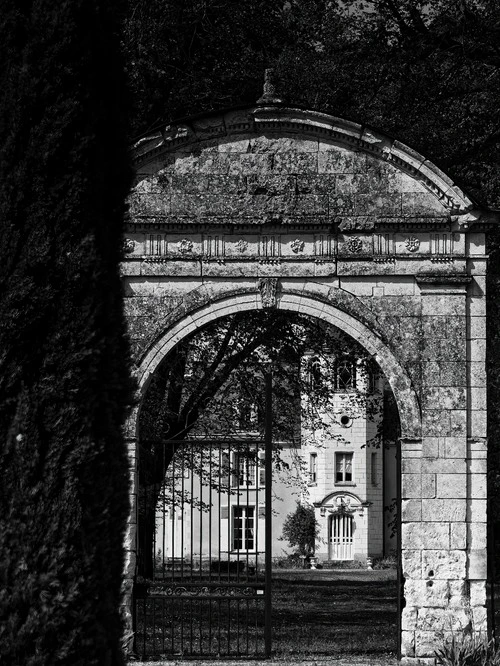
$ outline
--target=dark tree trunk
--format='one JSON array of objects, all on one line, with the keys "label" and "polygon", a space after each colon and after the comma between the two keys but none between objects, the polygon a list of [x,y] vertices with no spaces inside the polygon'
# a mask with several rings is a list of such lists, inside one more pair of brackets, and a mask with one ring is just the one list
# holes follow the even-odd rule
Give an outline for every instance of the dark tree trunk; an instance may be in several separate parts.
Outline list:
[{"label": "dark tree trunk", "polygon": [[64,0],[55,6],[45,0],[25,2],[2,2],[0,77],[0,322],[0,479],[0,624],[0,662],[6,665],[47,666],[117,666],[122,664],[121,582],[123,567],[123,538],[128,510],[128,460],[121,430],[132,395],[119,272],[125,199],[130,177],[125,124],[124,86],[115,21],[119,3],[75,0]]}]

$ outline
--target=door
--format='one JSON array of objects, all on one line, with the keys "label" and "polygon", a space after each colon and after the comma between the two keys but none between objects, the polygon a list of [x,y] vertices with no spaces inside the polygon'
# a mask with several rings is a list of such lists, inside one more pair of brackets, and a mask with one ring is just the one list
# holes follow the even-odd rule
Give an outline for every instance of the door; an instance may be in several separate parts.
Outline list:
[{"label": "door", "polygon": [[332,515],[330,520],[329,539],[330,550],[329,555],[329,559],[334,560],[353,560],[353,519],[351,515],[342,514]]}]

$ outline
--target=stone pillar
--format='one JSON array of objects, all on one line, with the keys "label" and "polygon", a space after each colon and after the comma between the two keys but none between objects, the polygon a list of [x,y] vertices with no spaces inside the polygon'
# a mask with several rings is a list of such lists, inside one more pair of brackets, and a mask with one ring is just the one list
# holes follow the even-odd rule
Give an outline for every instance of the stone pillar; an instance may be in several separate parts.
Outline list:
[{"label": "stone pillar", "polygon": [[[470,414],[470,399],[468,388],[469,345],[467,341],[467,288],[470,278],[466,276],[443,275],[416,277],[421,289],[423,338],[422,345],[423,386],[422,391],[422,441],[402,441],[402,529],[403,573],[405,577],[405,606],[402,616],[402,645],[403,663],[434,664],[434,652],[446,636],[470,627],[472,620],[480,619],[481,613],[471,610],[471,597],[468,583],[474,573],[474,601],[481,602],[481,586],[485,581],[485,569],[481,568],[483,548],[476,555],[474,547],[476,528],[470,530],[471,492],[471,445],[467,437]],[[487,478],[479,473],[475,487]]]},{"label": "stone pillar", "polygon": [[401,619],[401,647],[402,663],[413,664],[415,655],[415,635],[418,610],[421,601],[418,586],[421,580],[422,521],[422,438],[402,438],[400,442],[401,456],[401,553],[402,572],[405,580],[404,593],[404,606]]},{"label": "stone pillar", "polygon": [[467,351],[468,405],[469,409],[467,451],[468,491],[467,514],[467,575],[470,591],[470,608],[475,628],[486,633],[487,615],[486,581],[487,577],[487,472],[486,369],[486,263],[484,233],[471,232],[467,237],[469,262],[474,275],[468,291],[467,306]]},{"label": "stone pillar", "polygon": [[[133,590],[136,572],[137,540],[137,496],[138,484],[137,461],[137,437],[130,435],[126,435],[125,439],[128,450],[130,475],[129,488],[130,513],[125,535],[124,543],[125,557],[122,590],[122,615],[124,623],[124,635],[123,642],[125,654],[130,655],[133,649],[134,629]],[[135,412],[129,419],[126,430],[126,434],[135,432]]]}]

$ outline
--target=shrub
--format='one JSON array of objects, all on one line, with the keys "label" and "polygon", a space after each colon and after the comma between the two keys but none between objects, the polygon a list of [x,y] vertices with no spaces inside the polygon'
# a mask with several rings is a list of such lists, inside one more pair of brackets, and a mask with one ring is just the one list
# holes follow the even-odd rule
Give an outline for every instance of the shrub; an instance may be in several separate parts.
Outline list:
[{"label": "shrub", "polygon": [[397,559],[395,555],[391,554],[391,555],[376,559],[373,564],[373,570],[396,569],[397,567]]},{"label": "shrub", "polygon": [[319,532],[319,525],[315,517],[314,507],[298,503],[294,512],[287,515],[283,524],[282,539],[287,540],[290,546],[296,548],[298,556],[309,557],[314,554],[316,542]]},{"label": "shrub", "polygon": [[304,558],[303,558],[297,554],[292,554],[273,558],[273,569],[298,569],[304,567]]}]

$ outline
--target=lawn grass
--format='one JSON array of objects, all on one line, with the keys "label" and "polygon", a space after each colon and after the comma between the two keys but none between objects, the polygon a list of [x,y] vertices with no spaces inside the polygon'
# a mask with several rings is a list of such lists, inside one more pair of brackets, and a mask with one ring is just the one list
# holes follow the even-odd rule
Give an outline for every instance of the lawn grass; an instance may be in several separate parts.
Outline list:
[{"label": "lawn grass", "polygon": [[340,570],[299,571],[276,571],[273,576],[273,611],[272,616],[273,638],[273,655],[278,658],[290,656],[306,659],[323,656],[358,655],[369,655],[392,658],[397,652],[397,597],[396,574],[394,570],[373,571],[357,570],[350,571]]}]

